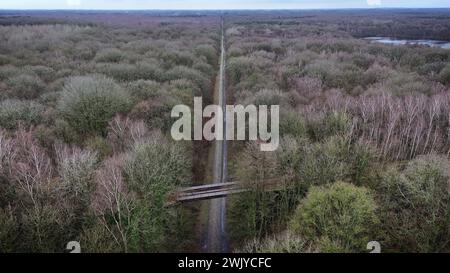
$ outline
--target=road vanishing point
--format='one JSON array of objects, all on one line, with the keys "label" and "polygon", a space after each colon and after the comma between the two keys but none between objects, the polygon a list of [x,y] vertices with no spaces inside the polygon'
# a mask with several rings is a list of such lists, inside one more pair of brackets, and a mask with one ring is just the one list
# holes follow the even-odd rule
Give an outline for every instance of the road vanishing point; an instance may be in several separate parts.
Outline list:
[{"label": "road vanishing point", "polygon": [[[223,253],[228,251],[228,247],[226,235],[226,197],[210,200],[208,216],[208,222],[206,242],[206,251],[212,253]],[[215,184],[222,184],[227,182],[227,167],[228,163],[227,158],[227,140],[216,140],[214,145],[215,145],[213,177]],[[226,106],[226,97],[227,99],[225,84],[225,64],[226,62],[224,20],[222,17],[221,22],[221,44],[220,67],[218,84],[219,86],[218,98],[215,98],[222,109]],[[226,117],[224,117],[223,131],[225,137],[226,134]]]}]

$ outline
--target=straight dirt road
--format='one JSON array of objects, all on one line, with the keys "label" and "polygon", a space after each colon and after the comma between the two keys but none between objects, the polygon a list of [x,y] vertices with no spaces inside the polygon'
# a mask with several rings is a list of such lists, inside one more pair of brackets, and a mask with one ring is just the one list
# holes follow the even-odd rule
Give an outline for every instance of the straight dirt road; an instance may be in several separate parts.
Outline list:
[{"label": "straight dirt road", "polygon": [[[213,253],[221,253],[229,251],[226,238],[226,198],[225,198],[211,200],[210,203],[208,217],[208,225],[206,245],[206,251]],[[227,180],[227,141],[216,140],[214,146],[214,162],[213,173],[214,183],[225,183]],[[217,85],[218,85],[218,91],[215,96],[215,103],[224,109],[226,106],[226,102],[225,75],[225,45],[224,22],[222,17],[221,26],[221,45],[220,68]],[[223,134],[226,135],[226,118],[224,114]]]}]

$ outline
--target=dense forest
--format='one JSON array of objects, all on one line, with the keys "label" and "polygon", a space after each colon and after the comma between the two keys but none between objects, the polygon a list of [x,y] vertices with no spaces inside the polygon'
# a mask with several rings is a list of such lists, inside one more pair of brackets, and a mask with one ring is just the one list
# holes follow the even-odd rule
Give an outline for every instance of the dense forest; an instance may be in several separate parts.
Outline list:
[{"label": "dense forest", "polygon": [[[450,82],[450,50],[424,46],[396,46],[376,44],[358,38],[362,36],[397,36],[395,32],[421,40],[424,32],[436,39],[449,40],[447,21],[439,19],[449,15],[442,13],[356,13],[325,13],[321,15],[311,14],[302,18],[267,16],[261,21],[235,16],[230,19],[227,30],[228,46],[228,83],[235,103],[281,106],[280,130],[282,141],[278,151],[271,153],[261,153],[253,143],[234,143],[234,175],[252,186],[254,191],[233,198],[230,207],[230,227],[237,252],[364,252],[368,242],[375,240],[388,252],[434,252],[449,251],[450,175]],[[284,183],[277,191],[265,191],[263,180],[276,179]],[[239,244],[244,240],[249,242],[245,245]]]},{"label": "dense forest", "polygon": [[[220,56],[221,16],[225,17],[227,104],[280,105],[280,148],[274,152],[261,152],[256,141],[230,141],[229,176],[247,185],[252,191],[229,197],[227,205],[227,231],[232,252],[367,252],[367,242],[379,241],[384,252],[449,252],[450,245],[450,50],[420,45],[393,46],[375,43],[361,38],[376,36],[450,41],[450,16],[448,10],[383,10],[378,11],[296,11],[176,12],[0,12],[0,252],[64,252],[68,241],[79,241],[84,252],[189,252],[201,250],[204,209],[202,204],[166,206],[167,196],[180,187],[207,183],[208,143],[204,141],[176,142],[170,136],[172,106],[182,104],[193,107],[193,98],[201,96],[206,106],[213,101]],[[277,189],[266,190],[264,180],[278,180]]]},{"label": "dense forest", "polygon": [[0,155],[0,252],[63,252],[68,241],[79,241],[84,252],[157,252],[180,251],[191,248],[193,237],[187,229],[193,229],[190,211],[182,208],[164,208],[165,198],[170,191],[183,184],[191,184],[197,172],[193,166],[194,143],[175,143],[167,133],[172,123],[170,112],[173,106],[179,104],[192,105],[194,96],[203,96],[205,101],[210,98],[218,57],[219,19],[214,17],[198,18],[113,15],[64,14],[45,17],[3,17],[0,29]]}]

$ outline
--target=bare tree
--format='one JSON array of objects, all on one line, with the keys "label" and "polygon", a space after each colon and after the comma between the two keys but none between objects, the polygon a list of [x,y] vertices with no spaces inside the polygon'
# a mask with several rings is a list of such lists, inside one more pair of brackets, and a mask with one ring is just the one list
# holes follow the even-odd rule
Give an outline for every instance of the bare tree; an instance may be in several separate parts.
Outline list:
[{"label": "bare tree", "polygon": [[[132,199],[126,188],[122,173],[124,160],[123,156],[110,158],[103,164],[102,168],[98,171],[96,176],[97,188],[96,197],[93,204],[95,212],[99,215],[102,222],[105,227],[109,232],[119,246],[123,248],[126,253],[128,250],[128,241],[127,230],[130,224],[131,220],[130,218],[133,210]],[[107,221],[107,217],[113,220],[113,226]]]},{"label": "bare tree", "polygon": [[11,177],[28,196],[35,207],[39,207],[38,195],[47,189],[49,183],[52,177],[53,172],[53,168],[50,157],[46,153],[36,142],[32,135],[31,131],[26,131],[21,129],[17,132],[15,141],[16,145],[16,155],[17,155],[11,165]]},{"label": "bare tree", "polygon": [[325,97],[323,101],[316,101],[307,107],[303,107],[302,114],[309,120],[316,120],[337,112],[344,113],[350,117],[351,126],[347,128],[352,139],[372,143],[379,149],[383,158],[397,160],[410,159],[422,154],[437,152],[449,153],[449,129],[450,123],[448,113],[450,109],[449,97],[450,92],[445,92],[430,96],[420,95],[394,96],[385,92],[355,97],[346,95],[341,92],[332,92]]},{"label": "bare tree", "polygon": [[2,131],[0,131],[0,174],[6,175],[10,175],[10,170],[11,163],[15,160],[16,154],[16,152],[14,148],[14,142],[13,140],[6,137]]},{"label": "bare tree", "polygon": [[116,116],[109,124],[108,131],[108,139],[116,154],[123,152],[127,149],[130,149],[135,143],[139,142],[148,137],[150,133],[147,127],[143,121],[132,121],[131,119],[120,116]]}]

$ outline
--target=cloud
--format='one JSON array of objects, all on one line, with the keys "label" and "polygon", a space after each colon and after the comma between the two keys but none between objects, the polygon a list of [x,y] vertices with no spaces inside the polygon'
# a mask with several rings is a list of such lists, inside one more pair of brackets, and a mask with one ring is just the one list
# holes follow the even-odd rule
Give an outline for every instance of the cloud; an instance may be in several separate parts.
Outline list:
[{"label": "cloud", "polygon": [[380,6],[381,4],[381,0],[367,0],[367,4],[370,6]]},{"label": "cloud", "polygon": [[76,6],[80,6],[81,4],[81,0],[66,0],[67,7],[68,6],[72,7]]}]

